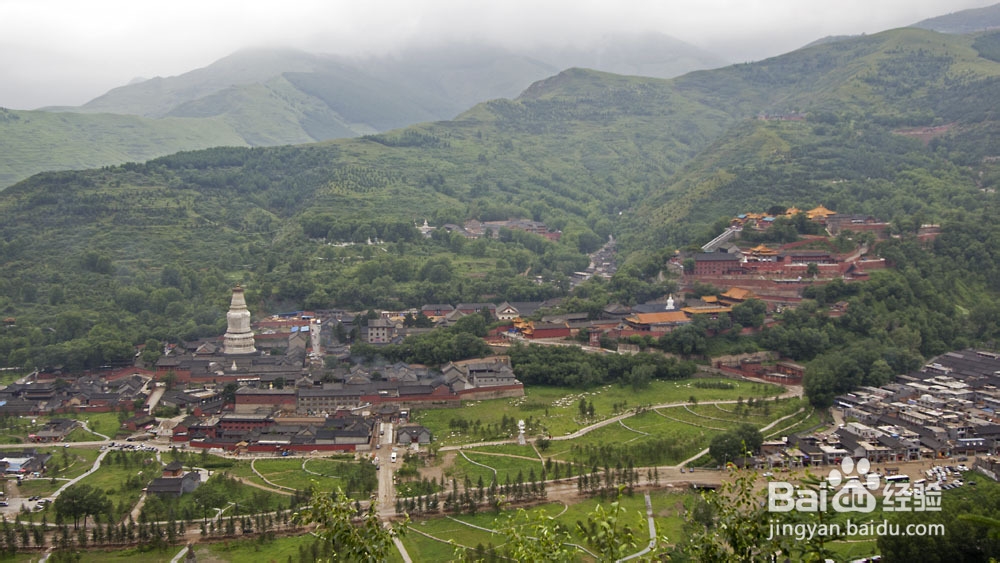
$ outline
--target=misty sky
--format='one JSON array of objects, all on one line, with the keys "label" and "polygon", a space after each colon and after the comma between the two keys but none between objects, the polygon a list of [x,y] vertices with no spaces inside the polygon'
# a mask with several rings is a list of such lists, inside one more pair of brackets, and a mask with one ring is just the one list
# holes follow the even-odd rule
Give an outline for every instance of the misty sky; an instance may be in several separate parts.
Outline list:
[{"label": "misty sky", "polygon": [[202,67],[243,47],[288,46],[318,52],[352,55],[379,54],[414,44],[473,39],[519,49],[536,44],[558,45],[568,43],[580,45],[609,33],[654,31],[667,34],[713,52],[732,62],[757,60],[789,51],[825,36],[879,32],[963,9],[988,6],[998,0],[389,0],[285,0],[280,2],[247,0],[0,0],[0,108],[29,109],[50,105],[79,105],[136,77],[171,76]]}]

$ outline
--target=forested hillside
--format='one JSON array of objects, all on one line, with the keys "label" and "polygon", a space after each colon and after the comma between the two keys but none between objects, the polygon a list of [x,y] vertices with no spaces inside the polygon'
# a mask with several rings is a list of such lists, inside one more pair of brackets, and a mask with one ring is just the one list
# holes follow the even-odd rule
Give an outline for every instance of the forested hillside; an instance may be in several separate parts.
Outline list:
[{"label": "forested hillside", "polygon": [[145,160],[181,151],[217,146],[269,146],[306,143],[383,132],[422,122],[450,119],[484,100],[515,97],[533,82],[573,66],[654,77],[672,77],[693,69],[717,67],[725,62],[702,50],[659,34],[617,36],[584,48],[561,51],[538,47],[523,53],[474,42],[406,49],[390,55],[353,58],[278,48],[241,50],[204,67],[175,76],[153,78],[118,87],[78,107],[49,107],[36,112],[7,110],[0,125],[0,190],[40,171],[88,168]]},{"label": "forested hillside", "polygon": [[33,111],[19,111],[0,108],[0,177],[0,190],[32,174],[43,171],[90,168],[97,163],[117,163],[129,161],[141,161],[182,150],[189,150],[219,146],[239,146],[248,144],[234,129],[219,119],[189,119],[175,118],[156,120],[129,115],[92,114],[88,115]]},{"label": "forested hillside", "polygon": [[[81,366],[128,359],[131,344],[222,333],[229,286],[244,284],[254,314],[301,308],[395,308],[437,303],[541,299],[568,293],[568,274],[587,267],[587,256],[614,234],[627,256],[625,267],[608,283],[585,284],[570,302],[592,311],[608,299],[634,303],[660,296],[675,285],[660,273],[666,258],[682,245],[705,242],[719,218],[776,205],[806,207],[822,203],[846,213],[868,213],[894,220],[901,235],[922,222],[944,222],[940,248],[923,248],[904,239],[885,250],[915,273],[900,318],[915,319],[947,284],[961,281],[963,289],[944,302],[955,329],[908,347],[916,355],[990,336],[988,326],[974,327],[960,311],[995,303],[996,279],[974,256],[988,257],[993,228],[997,156],[995,114],[999,64],[977,51],[991,40],[914,30],[897,31],[812,47],[761,62],[659,80],[573,69],[536,83],[517,99],[486,102],[453,119],[355,139],[292,147],[210,149],[96,170],[40,174],[0,193],[1,312],[14,320],[0,339],[0,363]],[[558,242],[519,231],[502,230],[496,240],[468,240],[443,228],[446,223],[531,218],[563,233]],[[831,327],[802,317],[826,335],[827,348],[864,344],[854,327]],[[425,220],[437,230],[425,240],[414,227]],[[936,276],[929,286],[912,291],[923,275]],[[924,326],[943,326],[925,315]],[[806,360],[820,359],[812,348]]]},{"label": "forested hillside", "polygon": [[741,65],[706,73],[694,73],[674,81],[682,92],[699,92],[703,98],[723,106],[728,98],[760,107],[757,119],[744,120],[696,158],[640,206],[639,240],[661,244],[689,242],[706,233],[686,228],[690,222],[705,223],[751,209],[821,203],[842,213],[869,213],[885,219],[918,216],[928,220],[947,208],[977,209],[982,203],[982,189],[992,188],[998,178],[995,157],[996,107],[1000,107],[999,66],[991,59],[986,45],[995,34],[978,38],[947,36],[924,31],[906,29],[803,49],[756,65]]}]

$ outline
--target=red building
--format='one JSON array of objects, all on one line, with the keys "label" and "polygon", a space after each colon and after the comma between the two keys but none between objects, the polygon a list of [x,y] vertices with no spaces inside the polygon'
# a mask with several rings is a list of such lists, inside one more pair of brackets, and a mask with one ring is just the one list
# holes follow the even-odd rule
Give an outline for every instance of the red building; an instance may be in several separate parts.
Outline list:
[{"label": "red building", "polygon": [[740,254],[721,253],[702,253],[694,256],[695,264],[693,273],[697,276],[704,275],[717,275],[738,274],[742,273],[742,259]]}]

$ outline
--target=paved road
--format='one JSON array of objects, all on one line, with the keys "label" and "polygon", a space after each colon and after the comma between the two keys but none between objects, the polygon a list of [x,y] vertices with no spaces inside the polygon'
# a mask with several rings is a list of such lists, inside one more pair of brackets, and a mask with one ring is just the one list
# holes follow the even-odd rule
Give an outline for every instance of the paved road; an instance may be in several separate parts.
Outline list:
[{"label": "paved road", "polygon": [[[11,493],[8,499],[9,506],[5,507],[0,507],[0,513],[4,516],[14,516],[20,509],[22,504],[27,505],[29,509],[33,509],[35,504],[27,500],[27,496],[22,496],[15,483],[9,492]],[[62,485],[50,495],[43,498],[54,500],[67,488],[75,484],[84,478],[93,473],[99,468],[103,459],[107,454],[109,450],[102,452],[96,459],[92,467],[82,474],[72,479],[59,479]]]},{"label": "paved road", "polygon": [[147,402],[147,408],[146,412],[153,413],[159,401],[162,397],[167,388],[158,386],[153,389]]},{"label": "paved road", "polygon": [[[379,483],[377,502],[380,516],[384,519],[395,516],[395,497],[394,474],[395,468],[399,461],[395,464],[391,462],[391,455],[395,448],[393,444],[394,426],[390,423],[381,423],[384,434],[380,434],[378,440],[381,445],[380,449],[375,450],[375,454],[379,459],[378,479]],[[402,452],[396,451],[398,457]]]},{"label": "paved road", "polygon": [[76,477],[68,481],[64,484],[56,491],[51,496],[52,499],[56,499],[64,490],[97,471],[100,467],[101,463],[105,457],[111,450],[108,449],[101,452],[96,459],[91,469]]}]

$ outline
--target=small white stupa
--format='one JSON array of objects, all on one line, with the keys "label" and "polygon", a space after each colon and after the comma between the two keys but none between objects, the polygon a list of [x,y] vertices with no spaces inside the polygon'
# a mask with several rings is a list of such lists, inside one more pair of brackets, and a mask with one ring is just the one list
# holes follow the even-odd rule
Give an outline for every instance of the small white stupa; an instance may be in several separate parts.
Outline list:
[{"label": "small white stupa", "polygon": [[675,309],[675,305],[674,300],[672,296],[672,294],[670,294],[666,303],[666,311],[670,311]]}]

